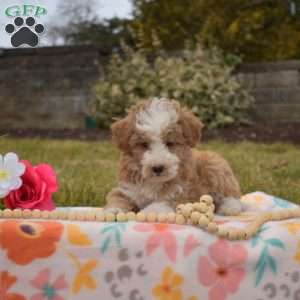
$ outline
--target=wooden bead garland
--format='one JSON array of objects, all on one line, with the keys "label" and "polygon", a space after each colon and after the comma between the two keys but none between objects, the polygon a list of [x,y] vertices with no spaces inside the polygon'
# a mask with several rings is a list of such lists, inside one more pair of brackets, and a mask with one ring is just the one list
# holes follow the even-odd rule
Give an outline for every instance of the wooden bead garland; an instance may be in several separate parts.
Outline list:
[{"label": "wooden bead garland", "polygon": [[105,214],[102,212],[97,212],[96,215],[96,221],[103,222],[105,221]]},{"label": "wooden bead garland", "polygon": [[176,214],[172,212],[170,213],[168,213],[167,216],[167,222],[170,223],[175,223]]},{"label": "wooden bead garland", "polygon": [[109,213],[105,214],[105,221],[108,222],[112,222],[116,221],[116,215],[112,213]]},{"label": "wooden bead garland", "polygon": [[145,222],[146,221],[146,217],[145,213],[141,212],[139,212],[138,214],[137,212],[136,219],[138,222]]},{"label": "wooden bead garland", "polygon": [[124,213],[121,212],[117,214],[116,218],[117,222],[123,222],[127,221],[127,215]]},{"label": "wooden bead garland", "polygon": [[126,215],[128,221],[135,221],[136,219],[136,213],[134,212],[128,212]]},{"label": "wooden bead garland", "polygon": [[161,223],[165,223],[167,219],[167,215],[163,213],[158,213],[157,217],[157,221]]},{"label": "wooden bead garland", "polygon": [[129,221],[148,222],[153,223],[158,222],[173,223],[181,225],[187,224],[192,225],[196,225],[210,233],[226,239],[235,240],[245,240],[251,238],[265,222],[272,221],[279,221],[291,218],[300,218],[300,208],[286,209],[276,211],[261,213],[250,223],[244,228],[235,228],[216,224],[214,221],[214,209],[213,198],[209,195],[205,195],[200,198],[199,202],[182,204],[178,205],[176,209],[176,213],[156,213],[152,212],[146,213],[142,212],[134,213],[136,212],[119,213],[115,214],[111,213],[106,213],[101,209],[88,210],[87,212],[58,210],[50,211],[41,211],[36,209],[32,210],[26,209],[25,210],[17,209],[12,210],[8,209],[0,210],[0,218],[11,219],[9,218],[18,219],[22,218],[27,219],[48,219],[69,220],[88,221],[111,222],[124,222]]}]

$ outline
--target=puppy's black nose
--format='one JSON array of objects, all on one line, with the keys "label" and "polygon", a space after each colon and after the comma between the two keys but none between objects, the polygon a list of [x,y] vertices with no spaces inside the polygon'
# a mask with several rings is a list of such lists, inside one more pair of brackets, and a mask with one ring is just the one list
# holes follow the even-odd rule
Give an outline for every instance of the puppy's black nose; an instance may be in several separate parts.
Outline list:
[{"label": "puppy's black nose", "polygon": [[156,165],[158,166],[154,166],[153,165],[152,170],[156,175],[160,175],[163,171],[164,170],[164,166],[162,165]]}]

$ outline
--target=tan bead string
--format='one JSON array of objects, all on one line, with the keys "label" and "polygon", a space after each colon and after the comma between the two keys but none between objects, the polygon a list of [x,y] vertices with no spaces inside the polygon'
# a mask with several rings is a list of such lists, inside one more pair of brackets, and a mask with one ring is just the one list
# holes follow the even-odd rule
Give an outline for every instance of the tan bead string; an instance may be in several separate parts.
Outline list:
[{"label": "tan bead string", "polygon": [[157,223],[169,223],[183,225],[196,225],[210,233],[226,239],[235,240],[247,240],[255,234],[263,224],[269,221],[276,221],[294,218],[300,218],[300,208],[287,209],[276,211],[260,213],[244,228],[237,228],[219,225],[214,221],[214,208],[213,199],[210,195],[205,195],[200,198],[199,202],[182,204],[178,205],[176,209],[176,213],[158,213],[151,212],[147,213],[141,212],[136,213],[134,212],[111,214],[113,213],[106,213],[100,209],[94,209],[86,211],[73,211],[67,212],[62,210],[46,211],[23,209],[25,210],[17,209],[12,210],[8,209],[0,210],[0,218],[9,219],[43,219],[66,220],[88,221],[111,222],[124,222],[131,221]]}]

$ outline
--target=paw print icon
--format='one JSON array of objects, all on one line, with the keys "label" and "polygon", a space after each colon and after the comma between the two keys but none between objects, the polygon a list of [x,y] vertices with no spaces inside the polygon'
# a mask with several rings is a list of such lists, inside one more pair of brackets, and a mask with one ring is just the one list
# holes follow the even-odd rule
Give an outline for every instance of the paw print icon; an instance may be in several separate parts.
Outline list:
[{"label": "paw print icon", "polygon": [[39,37],[45,30],[44,26],[41,24],[36,24],[35,18],[31,17],[27,17],[26,20],[21,17],[16,17],[14,20],[13,24],[11,23],[7,24],[5,28],[5,31],[9,34],[11,34],[11,45],[14,47],[18,47],[22,45],[27,45],[31,47],[34,47],[38,45],[39,41]]}]

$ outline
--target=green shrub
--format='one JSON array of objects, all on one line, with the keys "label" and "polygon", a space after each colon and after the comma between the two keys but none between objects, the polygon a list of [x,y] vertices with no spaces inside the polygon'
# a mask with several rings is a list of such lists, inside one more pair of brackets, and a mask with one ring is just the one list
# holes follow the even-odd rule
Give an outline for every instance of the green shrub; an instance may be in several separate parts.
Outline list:
[{"label": "green shrub", "polygon": [[199,45],[195,49],[186,48],[180,55],[168,56],[164,53],[157,54],[154,59],[148,59],[147,55],[141,50],[134,51],[127,47],[124,55],[114,55],[105,70],[104,75],[96,83],[93,88],[93,97],[90,107],[91,113],[101,127],[108,127],[114,119],[125,115],[127,108],[139,101],[153,97],[163,97],[172,98],[191,108],[209,128],[221,127],[234,122],[242,122],[246,121],[247,110],[251,104],[252,99],[235,78],[232,74],[235,66],[238,61],[235,56],[224,56],[218,49],[212,49],[204,52]]}]

